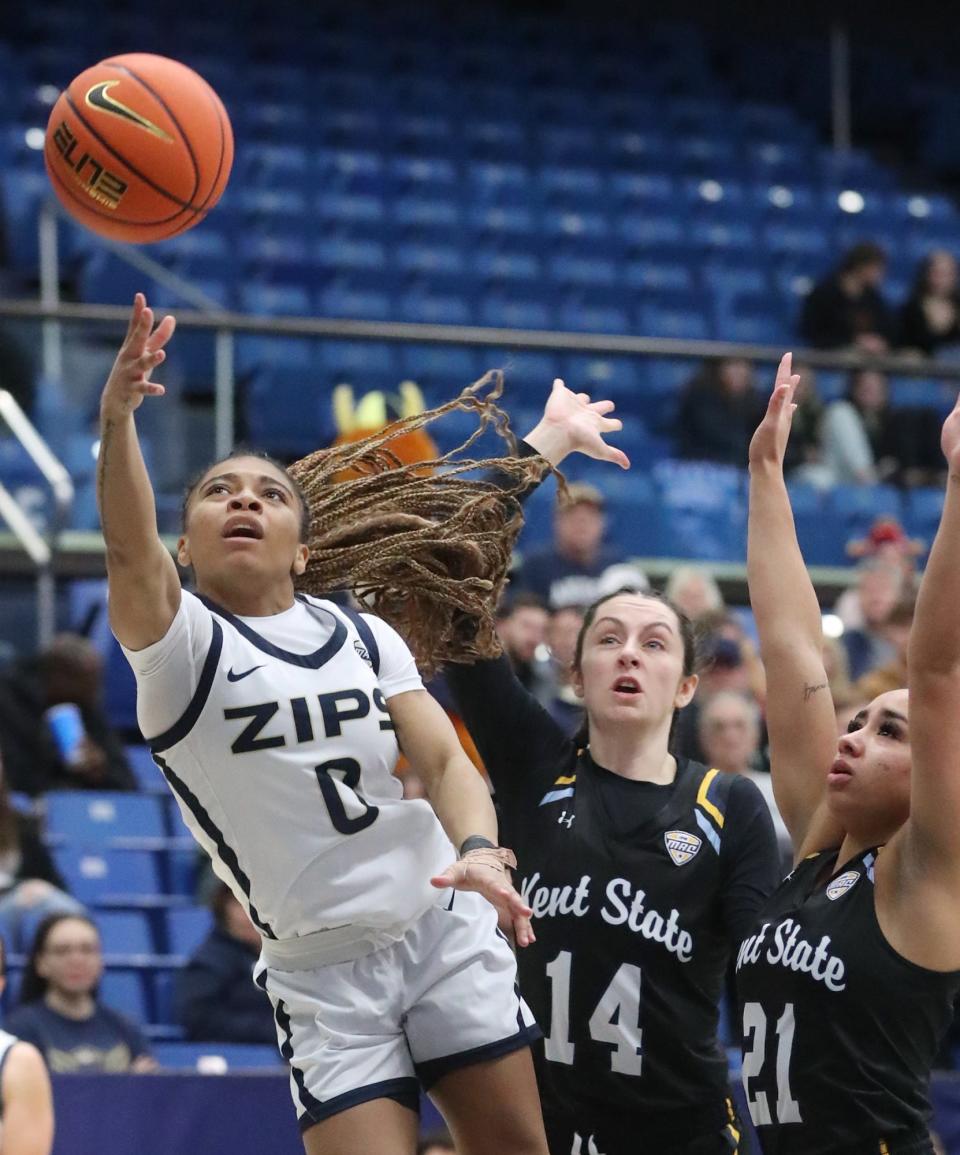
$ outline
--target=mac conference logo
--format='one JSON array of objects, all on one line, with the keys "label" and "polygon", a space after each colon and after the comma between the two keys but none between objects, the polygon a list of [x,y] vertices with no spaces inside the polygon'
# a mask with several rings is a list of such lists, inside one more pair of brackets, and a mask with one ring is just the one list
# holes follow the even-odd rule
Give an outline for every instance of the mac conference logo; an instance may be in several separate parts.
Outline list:
[{"label": "mac conference logo", "polygon": [[827,896],[830,900],[834,901],[850,890],[854,886],[861,876],[858,871],[848,871],[835,879],[827,886],[826,891]]},{"label": "mac conference logo", "polygon": [[664,833],[664,839],[666,848],[674,864],[678,866],[684,865],[695,857],[702,845],[702,840],[698,837],[680,830],[674,830]]}]

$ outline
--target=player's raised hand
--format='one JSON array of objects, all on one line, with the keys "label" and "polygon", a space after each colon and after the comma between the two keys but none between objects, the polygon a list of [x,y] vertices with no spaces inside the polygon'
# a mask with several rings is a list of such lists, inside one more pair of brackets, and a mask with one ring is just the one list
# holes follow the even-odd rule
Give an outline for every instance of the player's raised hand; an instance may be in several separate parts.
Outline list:
[{"label": "player's raised hand", "polygon": [[592,401],[588,393],[575,393],[567,388],[562,380],[555,379],[541,419],[525,440],[552,464],[557,466],[569,453],[578,452],[595,459],[610,461],[626,469],[631,465],[624,451],[606,443],[603,436],[623,429],[620,419],[608,416],[615,407],[612,400]]},{"label": "player's raised hand", "polygon": [[142,293],[136,293],[127,332],[101,396],[101,411],[121,415],[132,413],[148,395],[160,396],[165,392],[164,387],[150,380],[150,373],[166,358],[164,348],[175,330],[175,318],[167,314],[154,329],[154,315]]},{"label": "player's raised hand", "polygon": [[780,362],[767,410],[752,438],[749,449],[749,465],[772,464],[782,468],[793,416],[796,407],[793,398],[801,377],[792,373],[792,353],[786,353]]},{"label": "player's raised hand", "polygon": [[433,887],[477,892],[497,909],[501,928],[512,929],[517,946],[527,946],[534,942],[535,938],[530,920],[532,913],[512,884],[509,871],[517,866],[515,854],[507,848],[493,847],[470,850],[438,876],[431,878]]}]

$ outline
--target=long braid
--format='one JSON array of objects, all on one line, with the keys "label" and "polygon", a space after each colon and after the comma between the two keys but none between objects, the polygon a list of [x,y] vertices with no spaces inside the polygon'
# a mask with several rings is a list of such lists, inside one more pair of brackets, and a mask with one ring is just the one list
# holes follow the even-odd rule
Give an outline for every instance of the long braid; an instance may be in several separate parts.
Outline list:
[{"label": "long braid", "polygon": [[[395,627],[410,645],[423,672],[428,675],[445,662],[493,656],[501,652],[494,629],[495,609],[507,577],[513,547],[523,523],[518,497],[553,468],[541,457],[503,457],[474,460],[462,456],[491,427],[514,453],[516,445],[507,414],[495,404],[503,392],[503,374],[494,370],[442,406],[400,420],[362,441],[318,451],[291,465],[289,471],[304,489],[310,512],[309,562],[297,588],[321,596],[334,590],[349,589]],[[432,462],[403,465],[389,449],[391,440],[428,424],[456,409],[474,413],[479,425],[461,445]],[[474,471],[496,471],[496,482],[463,476]],[[354,475],[337,480],[347,469]]]}]

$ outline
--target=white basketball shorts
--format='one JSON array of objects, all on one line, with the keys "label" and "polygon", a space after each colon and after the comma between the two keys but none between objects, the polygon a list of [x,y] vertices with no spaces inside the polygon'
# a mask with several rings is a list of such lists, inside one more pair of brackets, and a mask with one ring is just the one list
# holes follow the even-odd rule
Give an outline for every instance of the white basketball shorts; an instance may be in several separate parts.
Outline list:
[{"label": "white basketball shorts", "polygon": [[281,1053],[290,1063],[292,1092],[302,1131],[345,1109],[377,1098],[390,1097],[416,1110],[421,1086],[425,1091],[449,1072],[526,1047],[541,1036],[528,1007],[518,994],[514,953],[497,927],[495,910],[477,894],[452,891],[452,900],[428,909],[397,942],[356,959],[305,970],[278,970],[259,961],[253,977],[272,1002]]}]

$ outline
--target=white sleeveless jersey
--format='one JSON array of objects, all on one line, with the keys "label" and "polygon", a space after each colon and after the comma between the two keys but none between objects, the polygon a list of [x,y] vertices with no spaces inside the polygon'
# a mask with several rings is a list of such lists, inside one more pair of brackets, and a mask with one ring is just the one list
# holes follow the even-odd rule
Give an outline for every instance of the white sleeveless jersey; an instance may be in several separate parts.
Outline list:
[{"label": "white sleeveless jersey", "polygon": [[[11,1049],[19,1040],[16,1036],[0,1029],[0,1090],[2,1090],[2,1079],[4,1068]],[[1,1096],[0,1099],[0,1117],[2,1117],[3,1105]]]},{"label": "white sleeveless jersey", "polygon": [[456,856],[428,802],[402,799],[402,786],[393,774],[399,747],[378,678],[379,654],[375,634],[361,616],[325,601],[297,596],[317,630],[318,649],[296,654],[267,641],[251,624],[200,598],[212,616],[212,638],[189,705],[176,723],[148,743],[176,798],[187,827],[210,856],[216,873],[228,884],[268,943],[323,932],[320,941],[353,942],[351,930],[399,933],[441,897],[428,881]]}]

